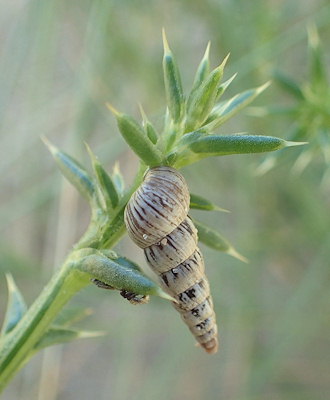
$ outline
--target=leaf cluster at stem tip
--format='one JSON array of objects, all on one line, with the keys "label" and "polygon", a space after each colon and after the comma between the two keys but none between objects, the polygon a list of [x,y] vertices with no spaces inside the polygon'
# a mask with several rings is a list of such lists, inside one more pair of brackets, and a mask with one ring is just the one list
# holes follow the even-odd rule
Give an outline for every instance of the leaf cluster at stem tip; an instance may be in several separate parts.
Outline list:
[{"label": "leaf cluster at stem tip", "polygon": [[[165,30],[163,30],[163,44],[164,48],[163,65],[164,82],[166,99],[166,110],[164,116],[164,126],[159,132],[149,120],[141,105],[142,124],[133,117],[118,111],[108,102],[107,107],[112,111],[116,118],[119,130],[126,142],[144,164],[150,167],[161,165],[168,165],[178,168],[188,165],[206,157],[239,154],[270,152],[294,145],[284,140],[274,137],[251,134],[239,135],[231,134],[219,135],[215,133],[219,127],[248,105],[269,86],[269,82],[263,85],[239,93],[223,101],[222,97],[234,79],[236,74],[223,82],[224,69],[229,57],[229,53],[216,68],[210,69],[209,53],[211,48],[209,42],[196,72],[190,93],[185,94],[182,85],[181,74],[175,57],[167,41]],[[296,146],[305,142],[296,142]]]},{"label": "leaf cluster at stem tip", "polygon": [[[288,131],[287,135],[290,140],[299,141],[308,141],[309,145],[307,149],[303,148],[296,151],[292,156],[292,166],[289,170],[295,175],[300,174],[315,160],[322,159],[325,167],[322,173],[323,176],[321,185],[327,190],[330,167],[330,95],[329,76],[327,68],[326,57],[316,26],[310,23],[307,30],[307,60],[306,64],[309,68],[306,79],[302,82],[298,82],[295,78],[288,75],[283,71],[274,71],[274,81],[292,101],[287,105],[273,105],[261,107],[254,107],[253,112],[261,115],[268,116],[281,117],[287,119],[288,123]],[[264,174],[277,165],[281,164],[285,154],[279,153],[273,153],[266,155],[256,170],[258,175]]]}]

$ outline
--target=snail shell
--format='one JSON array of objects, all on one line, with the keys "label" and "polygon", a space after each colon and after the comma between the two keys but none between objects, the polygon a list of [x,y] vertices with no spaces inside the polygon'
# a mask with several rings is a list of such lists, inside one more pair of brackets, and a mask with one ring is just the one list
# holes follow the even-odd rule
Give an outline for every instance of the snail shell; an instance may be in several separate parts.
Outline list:
[{"label": "snail shell", "polygon": [[161,285],[176,301],[172,303],[200,345],[209,353],[216,353],[218,347],[217,328],[211,295],[208,281],[205,275],[205,269],[203,257],[197,245],[198,239],[197,230],[188,215],[190,199],[189,190],[184,178],[177,170],[170,167],[161,166],[149,170],[146,174],[143,182],[130,199],[125,210],[125,223],[130,237],[140,248],[144,249],[146,260],[153,271],[159,276]]}]

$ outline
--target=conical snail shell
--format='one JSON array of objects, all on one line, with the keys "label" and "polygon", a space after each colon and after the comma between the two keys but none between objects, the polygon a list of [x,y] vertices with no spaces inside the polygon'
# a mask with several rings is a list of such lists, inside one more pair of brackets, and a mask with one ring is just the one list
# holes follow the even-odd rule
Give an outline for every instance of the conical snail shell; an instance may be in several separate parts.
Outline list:
[{"label": "conical snail shell", "polygon": [[161,285],[176,301],[173,305],[202,347],[209,353],[216,353],[218,347],[217,328],[209,286],[205,273],[203,257],[197,245],[198,240],[196,228],[188,216],[190,199],[189,190],[184,178],[176,169],[164,166],[150,169],[146,174],[143,182],[130,199],[125,210],[125,223],[130,237],[137,245],[143,249],[148,263],[152,270],[159,275]]}]

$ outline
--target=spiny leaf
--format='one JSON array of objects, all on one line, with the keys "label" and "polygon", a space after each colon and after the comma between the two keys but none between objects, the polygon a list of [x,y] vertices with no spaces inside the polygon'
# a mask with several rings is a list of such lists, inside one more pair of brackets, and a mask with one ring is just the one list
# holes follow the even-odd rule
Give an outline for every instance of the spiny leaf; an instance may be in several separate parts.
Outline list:
[{"label": "spiny leaf", "polygon": [[92,199],[95,193],[95,187],[94,183],[92,179],[84,168],[74,159],[72,157],[61,151],[58,148],[51,144],[49,140],[44,137],[41,138],[52,154],[56,162],[62,173],[68,180],[80,193],[83,196],[88,200]]},{"label": "spiny leaf", "polygon": [[116,188],[111,178],[105,170],[102,165],[97,158],[92,152],[89,146],[86,144],[87,149],[91,160],[93,169],[102,194],[106,204],[108,210],[114,209],[118,205],[119,197]]},{"label": "spiny leaf", "polygon": [[195,209],[211,211],[216,210],[214,211],[230,212],[227,210],[219,207],[203,197],[195,194],[190,194],[190,208]]},{"label": "spiny leaf", "polygon": [[187,109],[187,115],[186,126],[185,130],[188,132],[200,127],[205,120],[208,116],[214,105],[216,98],[218,90],[219,83],[222,78],[223,74],[224,67],[229,56],[229,54],[220,65],[212,71],[209,75],[191,97],[189,105]]},{"label": "spiny leaf", "polygon": [[245,91],[241,93],[236,95],[230,99],[226,101],[220,103],[214,107],[212,111],[203,128],[207,129],[210,132],[214,130],[249,104],[262,92],[271,84],[268,81],[267,83],[259,87]]},{"label": "spiny leaf", "polygon": [[237,73],[235,73],[232,77],[227,80],[220,85],[217,91],[216,100],[219,100],[220,98],[224,93],[231,83],[235,78],[237,75]]},{"label": "spiny leaf", "polygon": [[189,108],[192,98],[197,89],[199,88],[209,74],[209,65],[210,67],[209,59],[210,41],[207,46],[203,57],[196,72],[192,89],[190,93],[189,97],[187,101],[187,108]]},{"label": "spiny leaf", "polygon": [[238,253],[236,249],[230,244],[231,243],[216,231],[209,227],[193,219],[193,221],[198,231],[198,237],[199,241],[211,248],[225,253],[234,257],[244,262],[249,262],[245,257]]},{"label": "spiny leaf", "polygon": [[220,155],[241,154],[265,152],[278,150],[287,147],[296,146],[306,144],[306,142],[296,142],[286,141],[280,138],[270,136],[256,135],[249,135],[235,134],[233,135],[212,135],[201,138],[189,145],[189,147],[194,153],[214,155]]},{"label": "spiny leaf", "polygon": [[214,156],[221,156],[235,154],[259,153],[273,151],[288,147],[306,144],[306,142],[290,142],[279,138],[268,136],[235,134],[233,135],[212,135],[204,136],[191,143],[185,148],[183,150],[179,151],[172,165],[173,165],[177,168],[187,165],[207,157]]},{"label": "spiny leaf", "polygon": [[65,343],[76,339],[83,338],[89,338],[103,336],[107,333],[106,332],[100,331],[86,331],[66,328],[54,326],[49,329],[41,339],[36,344],[33,349],[33,352],[36,352],[40,350],[53,345]]},{"label": "spiny leaf", "polygon": [[55,320],[54,323],[55,326],[64,328],[69,326],[84,319],[92,314],[93,310],[90,308],[68,308],[63,310],[62,310]]},{"label": "spiny leaf", "polygon": [[157,166],[162,164],[162,154],[152,142],[145,133],[143,129],[134,118],[128,115],[119,112],[115,109],[108,103],[107,106],[114,114],[116,118],[119,129],[123,137],[127,143],[131,148],[138,156],[142,160],[150,167]]},{"label": "spiny leaf", "polygon": [[178,67],[175,59],[169,47],[164,28],[163,31],[163,39],[164,51],[163,64],[164,80],[167,103],[170,114],[174,122],[178,122],[182,119],[184,111],[184,99],[180,75]]},{"label": "spiny leaf", "polygon": [[6,274],[7,283],[8,291],[8,303],[6,312],[3,324],[1,331],[1,336],[11,331],[17,324],[21,319],[25,313],[27,309],[26,304],[21,293],[17,287],[11,274]]}]

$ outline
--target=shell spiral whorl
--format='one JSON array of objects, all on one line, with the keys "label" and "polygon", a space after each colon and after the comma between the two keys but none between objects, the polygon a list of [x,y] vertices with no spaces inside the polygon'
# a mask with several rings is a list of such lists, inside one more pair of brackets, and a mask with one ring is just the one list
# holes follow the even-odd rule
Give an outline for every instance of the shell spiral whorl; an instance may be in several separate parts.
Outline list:
[{"label": "shell spiral whorl", "polygon": [[170,167],[163,166],[150,169],[146,174],[143,182],[130,199],[125,210],[125,223],[130,237],[137,245],[143,249],[148,263],[151,268],[160,278],[161,285],[177,302],[173,304],[201,346],[209,353],[216,353],[218,347],[217,328],[209,286],[204,270],[204,264],[203,257],[197,245],[198,240],[196,228],[188,216],[190,199],[189,190],[184,178],[177,170]]}]

